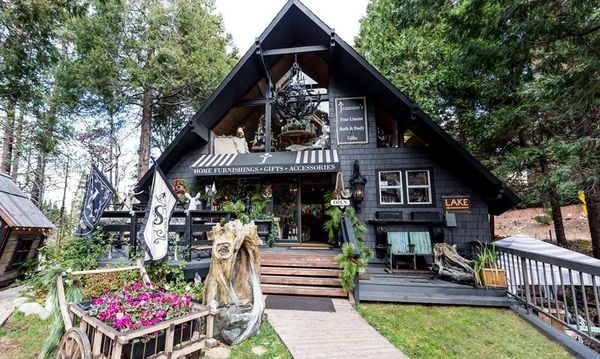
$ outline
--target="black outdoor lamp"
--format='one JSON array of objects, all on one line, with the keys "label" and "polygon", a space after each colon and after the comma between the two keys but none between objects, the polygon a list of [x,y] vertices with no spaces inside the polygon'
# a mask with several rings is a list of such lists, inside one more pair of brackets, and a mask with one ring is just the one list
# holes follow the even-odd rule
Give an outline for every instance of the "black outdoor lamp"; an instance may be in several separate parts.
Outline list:
[{"label": "black outdoor lamp", "polygon": [[349,181],[352,188],[354,205],[356,210],[356,212],[360,212],[360,207],[361,203],[364,199],[364,194],[365,186],[367,182],[367,178],[360,173],[359,162],[358,160],[355,160],[353,166],[353,172],[352,176]]}]

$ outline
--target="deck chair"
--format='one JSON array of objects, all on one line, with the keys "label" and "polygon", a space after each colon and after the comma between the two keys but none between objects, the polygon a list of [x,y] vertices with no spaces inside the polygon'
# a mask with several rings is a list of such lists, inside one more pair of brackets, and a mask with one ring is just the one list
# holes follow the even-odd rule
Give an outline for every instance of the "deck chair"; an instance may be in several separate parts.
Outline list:
[{"label": "deck chair", "polygon": [[432,255],[433,253],[431,240],[429,232],[424,231],[420,232],[409,232],[409,243],[414,245],[414,253],[418,255]]},{"label": "deck chair", "polygon": [[388,267],[391,271],[393,268],[393,255],[404,255],[409,253],[409,241],[408,232],[387,232],[388,250]]}]

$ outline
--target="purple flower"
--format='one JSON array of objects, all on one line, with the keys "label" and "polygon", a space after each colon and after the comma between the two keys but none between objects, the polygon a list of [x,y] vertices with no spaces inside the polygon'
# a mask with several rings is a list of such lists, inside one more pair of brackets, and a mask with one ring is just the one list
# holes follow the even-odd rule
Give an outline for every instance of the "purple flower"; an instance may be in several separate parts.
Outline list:
[{"label": "purple flower", "polygon": [[139,329],[155,325],[166,319],[177,317],[186,314],[190,312],[193,306],[191,296],[188,294],[181,296],[171,293],[167,293],[163,290],[158,291],[149,289],[148,282],[145,288],[141,283],[137,282],[127,286],[122,291],[114,293],[108,292],[102,296],[93,300],[89,313],[104,322],[120,330],[124,331],[134,329]]}]

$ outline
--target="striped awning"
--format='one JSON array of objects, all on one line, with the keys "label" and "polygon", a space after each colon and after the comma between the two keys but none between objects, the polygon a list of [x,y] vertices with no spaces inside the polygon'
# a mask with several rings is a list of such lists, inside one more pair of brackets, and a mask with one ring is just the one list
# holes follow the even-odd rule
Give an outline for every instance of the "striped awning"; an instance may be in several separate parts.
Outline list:
[{"label": "striped awning", "polygon": [[340,167],[337,150],[307,150],[303,151],[279,152],[266,153],[224,154],[208,154],[202,155],[190,167],[194,174],[202,176],[215,175],[238,175],[261,174],[286,173],[304,173],[335,172],[339,171]]}]

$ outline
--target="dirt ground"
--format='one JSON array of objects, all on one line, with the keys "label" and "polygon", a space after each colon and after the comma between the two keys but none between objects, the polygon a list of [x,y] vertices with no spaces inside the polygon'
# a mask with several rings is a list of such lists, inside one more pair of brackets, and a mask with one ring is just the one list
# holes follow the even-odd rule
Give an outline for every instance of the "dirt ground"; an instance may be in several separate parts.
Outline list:
[{"label": "dirt ground", "polygon": [[[544,212],[544,208],[530,208],[518,210],[511,210],[506,212],[500,216],[496,216],[495,221],[495,234],[499,237],[505,237],[517,234],[524,234],[537,239],[546,240],[550,240],[550,234],[552,237],[552,242],[556,242],[556,237],[553,223],[547,225],[536,222],[533,217]],[[591,240],[587,218],[584,218],[581,205],[569,205],[561,208],[566,236],[568,241],[581,240]]]}]

